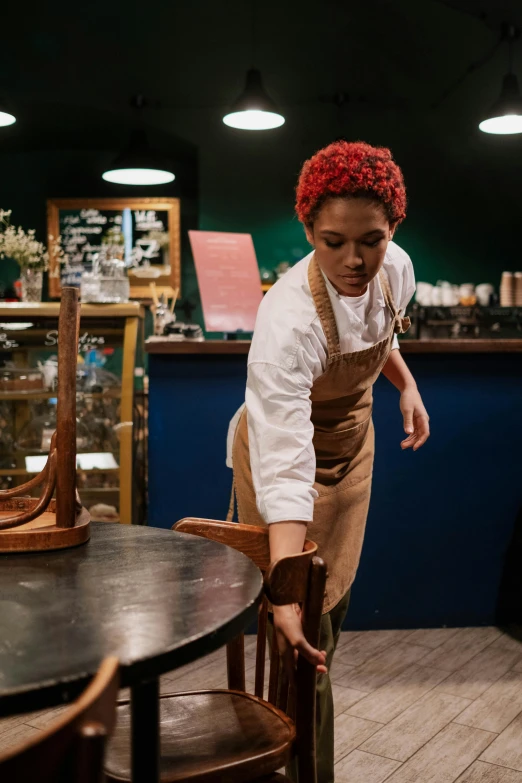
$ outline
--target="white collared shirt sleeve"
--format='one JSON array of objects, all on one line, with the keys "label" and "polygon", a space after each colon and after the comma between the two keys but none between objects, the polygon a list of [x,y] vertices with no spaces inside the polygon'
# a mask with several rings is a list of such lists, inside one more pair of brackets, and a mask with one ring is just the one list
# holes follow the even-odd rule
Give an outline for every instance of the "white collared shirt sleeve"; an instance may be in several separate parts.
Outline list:
[{"label": "white collared shirt sleeve", "polygon": [[312,442],[314,429],[311,419],[311,405],[310,394],[314,377],[322,372],[319,356],[324,350],[313,331],[300,344],[291,370],[284,366],[255,360],[249,364],[246,397],[248,416],[251,469],[259,513],[267,524],[283,521],[294,521],[310,522],[313,518],[314,499],[319,495],[314,488],[316,465],[315,453]]}]

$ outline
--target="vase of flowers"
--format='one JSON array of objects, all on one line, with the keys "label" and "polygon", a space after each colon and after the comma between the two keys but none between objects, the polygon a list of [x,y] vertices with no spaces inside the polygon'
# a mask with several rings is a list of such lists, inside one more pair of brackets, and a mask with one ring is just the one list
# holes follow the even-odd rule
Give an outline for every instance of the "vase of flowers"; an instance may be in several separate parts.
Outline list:
[{"label": "vase of flowers", "polygon": [[42,297],[43,272],[48,269],[48,253],[45,245],[35,239],[35,232],[32,228],[26,232],[21,226],[16,227],[11,225],[10,221],[11,211],[0,210],[0,258],[10,258],[17,262],[20,268],[20,277],[23,301],[30,302],[40,302]]},{"label": "vase of flowers", "polygon": [[42,302],[43,275],[43,270],[35,269],[29,267],[21,268],[20,276],[22,300],[24,302]]}]

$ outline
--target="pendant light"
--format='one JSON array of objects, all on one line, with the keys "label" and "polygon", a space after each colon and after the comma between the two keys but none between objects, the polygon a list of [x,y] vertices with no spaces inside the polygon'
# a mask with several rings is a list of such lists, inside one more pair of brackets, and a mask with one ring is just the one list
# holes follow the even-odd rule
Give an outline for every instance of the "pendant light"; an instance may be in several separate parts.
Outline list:
[{"label": "pendant light", "polygon": [[168,162],[149,146],[145,132],[141,130],[136,130],[132,132],[129,146],[115,159],[111,167],[102,174],[102,178],[108,182],[127,185],[157,185],[172,182],[175,178],[172,168]]},{"label": "pendant light", "polygon": [[517,77],[512,71],[512,42],[519,37],[520,33],[514,26],[510,26],[507,34],[508,46],[508,63],[509,71],[504,77],[500,96],[485,117],[479,124],[479,129],[486,133],[504,135],[522,133],[522,98]]},{"label": "pendant light", "polygon": [[[227,126],[239,129],[255,131],[277,128],[284,124],[285,118],[280,112],[275,103],[264,88],[260,71],[252,66],[247,72],[245,88],[222,120]],[[253,61],[256,62],[258,45],[257,16],[257,0],[251,0],[252,27],[251,32],[251,52]]]},{"label": "pendant light", "polygon": [[252,68],[247,72],[245,89],[232,106],[229,111],[223,118],[223,122],[230,127],[247,130],[264,130],[279,127],[284,124],[285,118],[279,111],[275,103],[265,90],[259,70]]},{"label": "pendant light", "polygon": [[[166,158],[157,151],[150,147],[145,130],[138,128],[132,131],[128,147],[114,160],[112,165],[101,176],[106,181],[118,184],[138,186],[167,184],[175,179],[171,164]],[[142,96],[136,96],[132,101],[132,106],[140,112],[146,104]]]},{"label": "pendant light", "polygon": [[16,116],[12,113],[10,105],[4,99],[0,99],[0,127],[10,126],[16,122]]},{"label": "pendant light", "polygon": [[522,97],[519,86],[517,76],[513,73],[509,73],[504,76],[501,94],[498,100],[488,113],[486,118],[479,123],[479,128],[484,132],[494,134],[515,134],[522,133]]}]

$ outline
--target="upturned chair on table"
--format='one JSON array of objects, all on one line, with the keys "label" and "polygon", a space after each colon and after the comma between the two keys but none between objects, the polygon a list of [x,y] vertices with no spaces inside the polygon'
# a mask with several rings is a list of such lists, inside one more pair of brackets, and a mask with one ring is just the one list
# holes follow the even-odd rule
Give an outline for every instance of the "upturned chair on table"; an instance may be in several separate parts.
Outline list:
[{"label": "upturned chair on table", "polygon": [[[65,548],[83,543],[89,539],[89,513],[82,507],[76,488],[76,372],[80,311],[77,288],[62,288],[59,319],[57,428],[51,439],[49,455],[44,468],[39,474],[22,485],[0,492],[0,552],[33,551]],[[26,496],[38,486],[42,487],[41,495],[37,498]]]},{"label": "upturned chair on table", "polygon": [[119,687],[118,662],[117,658],[108,658],[103,661],[97,674],[82,695],[48,728],[40,734],[0,755],[0,780],[4,783],[24,783],[31,781],[42,783],[103,783],[103,759],[106,741],[114,727],[116,701]]},{"label": "upturned chair on table", "polygon": [[[264,573],[264,596],[259,609],[254,695],[245,692],[244,634],[240,635],[227,646],[228,689],[202,690],[160,696],[161,748],[160,770],[162,783],[243,783],[256,780],[271,783],[288,779],[276,772],[294,758],[297,762],[300,783],[316,783],[315,716],[316,668],[302,657],[298,657],[295,675],[295,687],[291,687],[281,666],[274,633],[271,646],[268,700],[263,700],[269,600],[274,605],[301,604],[305,638],[317,648],[326,579],[326,565],[316,556],[317,546],[307,539],[302,553],[282,558],[271,564],[267,529],[248,525],[196,519],[185,519],[176,524],[173,529],[218,541],[245,553]],[[130,781],[130,715],[129,702],[119,702],[117,727],[108,748],[106,770],[108,781]]]}]

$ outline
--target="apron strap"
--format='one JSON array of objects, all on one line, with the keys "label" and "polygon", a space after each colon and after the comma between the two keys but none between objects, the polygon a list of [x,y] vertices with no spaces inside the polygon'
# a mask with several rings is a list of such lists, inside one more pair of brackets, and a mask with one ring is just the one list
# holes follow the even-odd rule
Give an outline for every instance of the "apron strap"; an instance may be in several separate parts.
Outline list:
[{"label": "apron strap", "polygon": [[231,493],[228,512],[227,513],[226,522],[233,522],[235,513],[236,499],[235,479],[233,476],[232,482]]},{"label": "apron strap", "polygon": [[327,347],[329,360],[333,359],[341,355],[340,341],[334,313],[330,298],[323,275],[314,255],[310,262],[308,270],[308,280],[316,309],[320,319],[321,324],[327,340]]},{"label": "apron strap", "polygon": [[382,268],[379,272],[379,278],[383,292],[386,304],[392,316],[392,320],[395,320],[398,314],[397,308],[396,308],[388,277],[384,270]]},{"label": "apron strap", "polygon": [[398,310],[395,304],[388,277],[386,272],[382,268],[379,272],[379,278],[383,292],[386,304],[390,311],[392,318],[392,332],[395,334],[403,334],[408,330],[411,324],[411,321],[409,317],[405,317],[401,316],[402,310]]}]

